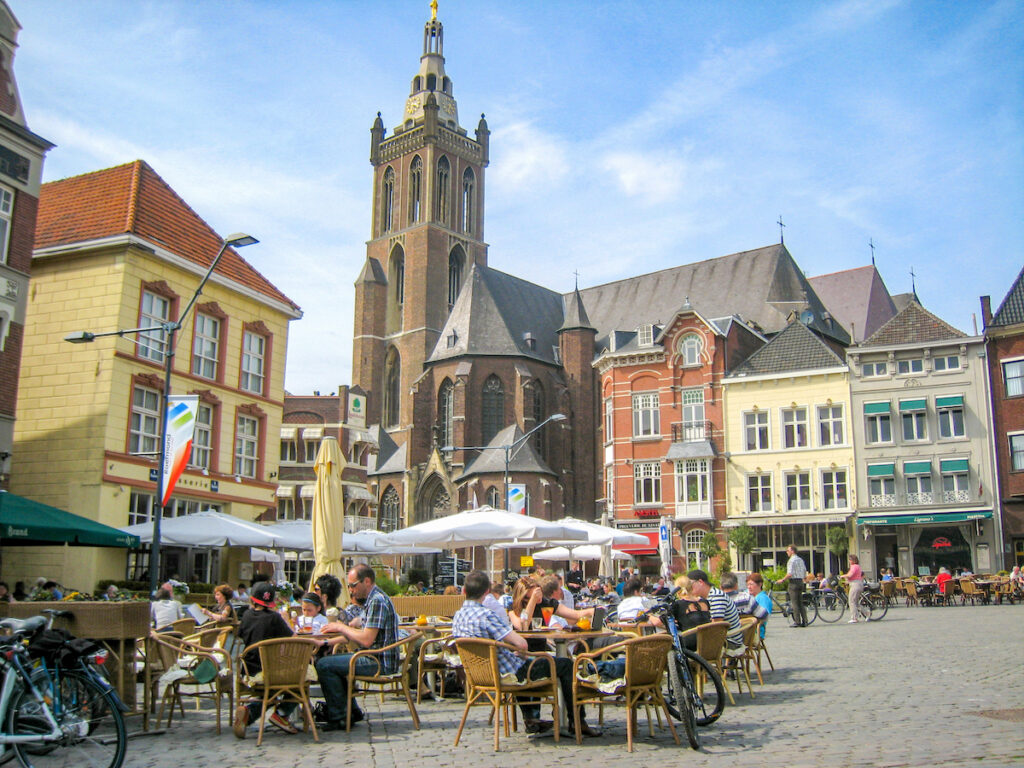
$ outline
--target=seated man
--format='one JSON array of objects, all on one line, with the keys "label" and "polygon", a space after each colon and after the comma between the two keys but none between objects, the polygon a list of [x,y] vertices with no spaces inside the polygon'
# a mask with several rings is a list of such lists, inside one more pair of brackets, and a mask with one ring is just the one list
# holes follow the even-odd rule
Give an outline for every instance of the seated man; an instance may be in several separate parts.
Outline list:
[{"label": "seated man", "polygon": [[[323,641],[322,645],[331,646],[350,641],[364,649],[382,648],[399,641],[399,623],[397,614],[391,600],[375,583],[375,573],[367,564],[360,564],[351,569],[347,575],[349,592],[355,602],[364,606],[361,628],[355,628],[340,621],[328,623],[322,631],[326,633],[337,632],[339,636]],[[326,703],[327,721],[320,729],[324,731],[344,730],[349,706],[347,677],[352,653],[325,655],[316,661],[315,665]],[[399,669],[399,650],[395,647],[379,657],[381,674],[393,674]],[[356,674],[372,674],[378,671],[377,660],[361,656],[356,665]],[[355,723],[364,720],[364,714],[354,700],[351,721]]]},{"label": "seated man", "polygon": [[729,624],[729,634],[727,640],[726,654],[731,655],[737,655],[742,653],[742,640],[739,614],[735,604],[726,595],[722,590],[712,586],[705,571],[696,568],[687,574],[692,583],[691,588],[691,594],[697,597],[705,598],[709,603],[712,620],[726,620]]},{"label": "seated man", "polygon": [[[463,589],[466,599],[453,618],[452,633],[453,637],[494,639],[508,644],[522,651],[527,651],[527,641],[507,624],[501,622],[490,609],[484,607],[481,602],[490,587],[488,576],[482,571],[475,570],[466,575]],[[528,672],[532,679],[542,679],[549,667],[545,664],[536,663],[531,666],[525,660],[507,649],[498,649],[499,674],[515,673],[520,681],[525,681]],[[565,658],[555,658],[556,672],[564,699],[567,703],[572,701],[572,662]],[[552,723],[539,720],[539,708],[536,704],[520,703],[528,733],[541,733],[551,729]],[[586,725],[582,707],[579,712],[581,733],[586,736],[599,736],[601,732]],[[575,712],[568,712],[570,727],[574,722]]]},{"label": "seated man", "polygon": [[493,611],[500,621],[506,624],[509,624],[507,609],[503,604],[501,599],[504,595],[504,586],[496,580],[482,600],[481,604]]}]

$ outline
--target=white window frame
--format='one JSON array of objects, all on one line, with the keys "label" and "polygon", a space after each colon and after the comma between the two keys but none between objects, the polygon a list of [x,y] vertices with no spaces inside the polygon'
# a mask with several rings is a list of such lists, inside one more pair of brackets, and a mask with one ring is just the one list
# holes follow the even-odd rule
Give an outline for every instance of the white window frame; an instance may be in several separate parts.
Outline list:
[{"label": "white window frame", "polygon": [[844,409],[842,404],[833,404],[831,405],[819,405],[816,409],[818,424],[818,438],[820,447],[832,447],[844,445],[845,441]]},{"label": "white window frame", "polygon": [[[1003,376],[1004,386],[1004,390],[1006,398],[1013,397],[1024,396],[1024,359],[1000,360]],[[1011,391],[1011,383],[1013,386],[1013,391]]]},{"label": "white window frame", "polygon": [[810,474],[808,470],[784,472],[786,495],[786,510],[790,512],[807,511],[812,508],[813,503]]},{"label": "white window frame", "polygon": [[[825,470],[821,471],[822,509],[849,509],[849,475],[847,469],[843,468]],[[833,501],[829,501],[830,497]]]},{"label": "white window frame", "polygon": [[634,462],[634,505],[644,505],[661,504],[661,464],[657,461],[651,462]]},{"label": "white window frame", "polygon": [[[169,298],[149,290],[143,289],[141,294],[140,307],[139,327],[148,328],[160,326],[169,321],[172,302]],[[139,333],[137,339],[137,354],[141,357],[159,363],[163,363],[166,350],[167,335],[163,327],[158,329]]]},{"label": "white window frame", "polygon": [[[865,442],[870,445],[883,444],[891,444],[893,441],[891,412],[874,414],[865,414]],[[881,439],[881,430],[880,428],[883,423],[887,424],[889,434],[887,439]],[[873,428],[876,435],[872,435]]]},{"label": "white window frame", "polygon": [[208,314],[196,313],[194,333],[192,371],[193,375],[212,380],[217,380],[219,365],[220,337],[222,325],[221,319]]},{"label": "white window frame", "polygon": [[1007,433],[1008,456],[1011,472],[1024,471],[1024,432]]},{"label": "white window frame", "polygon": [[682,358],[682,365],[686,367],[696,367],[701,365],[700,358],[703,346],[702,340],[699,334],[693,333],[688,333],[683,336],[680,342],[679,351]]},{"label": "white window frame", "polygon": [[962,370],[959,354],[953,354],[951,355],[940,355],[933,358],[933,370],[937,372],[945,372]]},{"label": "white window frame", "polygon": [[295,516],[296,510],[294,497],[290,496],[286,497],[277,497],[277,520],[296,520]]},{"label": "white window frame", "polygon": [[798,406],[780,409],[780,418],[782,429],[782,449],[796,449],[808,447],[808,410],[806,406]]},{"label": "white window frame", "polygon": [[2,227],[2,231],[0,231],[0,264],[7,264],[9,257],[10,234],[12,227],[13,209],[14,197],[15,191],[5,185],[0,185],[0,227]]},{"label": "white window frame", "polygon": [[961,503],[970,501],[970,472],[948,472],[942,473],[943,503]]},{"label": "white window frame", "polygon": [[293,438],[280,440],[280,463],[297,463],[297,441]]},{"label": "white window frame", "polygon": [[[710,462],[706,459],[687,459],[675,461],[676,485],[676,499],[678,504],[686,505],[691,504],[707,504],[710,499]],[[697,491],[696,498],[690,500],[689,493],[692,480],[692,485]]]},{"label": "white window frame", "polygon": [[157,390],[139,385],[134,385],[132,394],[128,453],[134,455],[145,455],[154,459],[159,450],[161,421],[160,409],[162,401],[162,394]]},{"label": "white window frame", "polygon": [[[939,439],[957,439],[966,437],[966,419],[964,406],[960,405],[948,406],[937,407],[937,416],[939,435]],[[959,412],[960,430],[958,434],[955,429],[956,423],[954,416],[955,412]]]},{"label": "white window frame", "polygon": [[887,503],[890,499],[894,499],[895,495],[895,477],[890,476],[872,477],[868,478],[869,491],[869,495],[872,507],[894,506],[894,503]]},{"label": "white window frame", "polygon": [[[927,417],[927,412],[924,410],[909,410],[900,413],[901,435],[903,442],[920,442],[928,440]],[[910,434],[908,437],[908,426]]]},{"label": "white window frame", "polygon": [[213,426],[213,406],[207,403],[199,402],[197,409],[189,467],[204,469],[208,471],[211,470]]},{"label": "white window frame", "polygon": [[896,367],[897,375],[903,376],[920,375],[924,373],[924,362],[923,358],[909,358],[896,361]]},{"label": "white window frame", "polygon": [[770,416],[767,410],[744,412],[743,417],[745,450],[749,452],[770,450],[771,443],[770,436]]},{"label": "white window frame", "polygon": [[[747,511],[751,513],[760,512],[774,512],[773,487],[772,473],[753,473],[747,475],[746,487],[747,495]],[[755,504],[752,493],[757,493],[757,501]]]},{"label": "white window frame", "polygon": [[905,481],[908,504],[928,504],[932,503],[933,488],[931,474],[909,474],[905,476]]},{"label": "white window frame", "polygon": [[605,466],[605,500],[607,508],[612,509],[614,502],[614,494],[615,482],[614,465],[610,464]]},{"label": "white window frame", "polygon": [[614,399],[610,397],[605,400],[604,408],[605,422],[605,430],[604,439],[605,443],[609,443],[613,441],[614,437]]},{"label": "white window frame", "polygon": [[637,331],[637,335],[638,345],[642,347],[652,346],[654,342],[653,325],[649,324],[640,325]]},{"label": "white window frame", "polygon": [[866,362],[861,365],[861,374],[863,378],[876,378],[888,375],[887,363],[883,361],[877,361],[875,362]]},{"label": "white window frame", "polygon": [[703,386],[683,389],[680,394],[680,398],[682,417],[683,439],[685,441],[705,439],[709,437],[705,432],[705,398]]},{"label": "white window frame", "polygon": [[648,392],[634,393],[632,397],[633,429],[633,438],[639,438],[660,437],[660,406],[659,395],[658,391]]},{"label": "white window frame", "polygon": [[247,330],[243,331],[242,344],[241,372],[239,385],[242,390],[260,395],[264,392],[267,338],[261,334]]},{"label": "white window frame", "polygon": [[310,464],[315,463],[321,440],[319,439],[304,440],[304,462]]},{"label": "white window frame", "polygon": [[259,448],[260,426],[259,418],[240,413],[236,420],[236,430],[233,468],[235,476],[256,479],[259,463]]}]

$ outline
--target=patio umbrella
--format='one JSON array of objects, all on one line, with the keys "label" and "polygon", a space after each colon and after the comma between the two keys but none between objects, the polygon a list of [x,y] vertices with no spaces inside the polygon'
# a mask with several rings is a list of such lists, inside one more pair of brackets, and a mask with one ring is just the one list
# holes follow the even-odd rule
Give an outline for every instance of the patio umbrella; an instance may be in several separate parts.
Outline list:
[{"label": "patio umbrella", "polygon": [[312,508],[312,540],[315,564],[310,581],[312,586],[321,575],[329,574],[338,578],[342,585],[342,593],[338,604],[347,605],[349,598],[342,564],[344,505],[342,478],[343,458],[336,438],[329,436],[323,439],[314,464],[316,475]]},{"label": "patio umbrella", "polygon": [[[252,547],[274,547],[274,538],[265,526],[243,520],[228,514],[208,510],[178,517],[164,518],[161,522],[161,543],[167,545],[201,547],[245,546]],[[147,522],[119,529],[139,537],[142,543],[152,543],[152,524]]]},{"label": "patio umbrella", "polygon": [[58,543],[65,543],[74,546],[137,547],[139,540],[117,529],[45,504],[4,491],[0,491],[0,538],[4,546],[19,545],[40,545]]},{"label": "patio umbrella", "polygon": [[312,530],[312,522],[307,520],[289,520],[267,525],[267,530],[274,536],[274,548],[301,551],[312,551],[313,547]]},{"label": "patio umbrella", "polygon": [[588,543],[600,545],[602,552],[600,570],[601,575],[609,576],[613,574],[611,548],[615,546],[645,545],[649,542],[645,536],[620,529],[570,517],[565,517],[560,522],[573,524],[586,531]]},{"label": "patio umbrella", "polygon": [[[558,561],[569,560],[592,561],[601,559],[603,555],[603,546],[588,544],[570,548],[562,546],[536,552],[532,555],[535,560]],[[611,556],[613,560],[631,560],[633,556],[616,549],[611,549]]]},{"label": "patio umbrella", "polygon": [[343,551],[345,555],[354,556],[371,554],[382,555],[427,554],[435,554],[441,552],[441,549],[434,547],[421,547],[390,544],[387,539],[387,534],[374,530],[364,530],[351,534],[345,534]]}]

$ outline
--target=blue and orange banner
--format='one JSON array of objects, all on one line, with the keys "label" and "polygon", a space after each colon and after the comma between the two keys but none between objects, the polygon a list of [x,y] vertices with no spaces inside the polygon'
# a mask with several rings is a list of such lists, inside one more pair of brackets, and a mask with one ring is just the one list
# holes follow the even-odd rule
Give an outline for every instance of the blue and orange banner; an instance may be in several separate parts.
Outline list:
[{"label": "blue and orange banner", "polygon": [[196,394],[168,397],[167,430],[164,454],[163,482],[161,506],[166,506],[175,486],[190,458],[199,398]]}]

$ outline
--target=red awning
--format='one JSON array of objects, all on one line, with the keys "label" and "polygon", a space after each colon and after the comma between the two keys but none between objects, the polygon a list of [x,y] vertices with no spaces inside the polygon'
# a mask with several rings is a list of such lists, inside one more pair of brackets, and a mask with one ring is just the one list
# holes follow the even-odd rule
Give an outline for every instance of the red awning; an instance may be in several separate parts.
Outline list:
[{"label": "red awning", "polygon": [[659,533],[656,531],[651,532],[645,531],[633,531],[649,539],[649,545],[617,546],[614,548],[634,556],[657,555],[659,543]]}]

